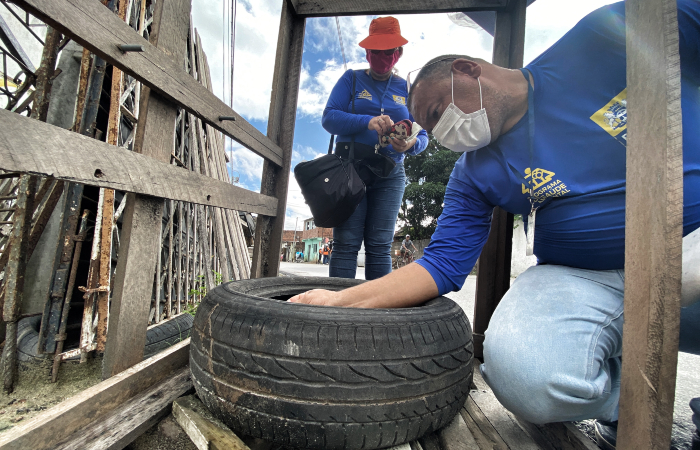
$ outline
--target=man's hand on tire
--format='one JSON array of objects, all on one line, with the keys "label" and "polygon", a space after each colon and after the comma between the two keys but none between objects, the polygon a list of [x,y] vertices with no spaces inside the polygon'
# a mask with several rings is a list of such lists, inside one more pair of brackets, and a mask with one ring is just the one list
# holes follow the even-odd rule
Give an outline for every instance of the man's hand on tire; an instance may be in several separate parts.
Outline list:
[{"label": "man's hand on tire", "polygon": [[288,301],[294,303],[301,303],[325,306],[346,306],[341,304],[339,292],[320,289],[314,289],[295,296],[289,299]]}]

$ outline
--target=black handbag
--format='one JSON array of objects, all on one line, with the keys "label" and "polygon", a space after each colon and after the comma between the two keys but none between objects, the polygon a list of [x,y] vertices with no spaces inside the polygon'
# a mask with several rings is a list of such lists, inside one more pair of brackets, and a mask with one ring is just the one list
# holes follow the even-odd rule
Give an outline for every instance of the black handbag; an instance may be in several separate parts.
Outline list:
[{"label": "black handbag", "polygon": [[[294,169],[294,174],[306,202],[309,206],[316,226],[329,228],[341,225],[353,214],[365,195],[366,187],[357,172],[354,162],[354,137],[349,150],[349,159],[344,159],[333,153],[333,136],[331,136],[328,154],[314,160],[298,163]],[[353,71],[353,87],[352,111],[354,114],[355,86],[355,75]]]}]

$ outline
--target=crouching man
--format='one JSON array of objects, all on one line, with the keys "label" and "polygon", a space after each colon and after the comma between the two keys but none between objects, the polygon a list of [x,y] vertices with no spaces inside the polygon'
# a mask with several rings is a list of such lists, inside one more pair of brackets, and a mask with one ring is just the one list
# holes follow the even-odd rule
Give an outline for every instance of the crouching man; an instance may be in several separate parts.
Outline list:
[{"label": "crouching man", "polygon": [[[412,87],[408,105],[416,121],[450,149],[464,153],[455,166],[446,191],[444,209],[424,258],[380,279],[340,292],[315,290],[293,297],[294,302],[356,307],[402,307],[416,305],[435,296],[460,289],[486,242],[495,205],[525,218],[529,242],[539,263],[520,275],[498,305],[485,334],[483,376],[503,405],[518,416],[535,423],[597,419],[596,429],[601,442],[614,449],[618,414],[623,327],[626,146],[626,52],[624,3],[617,3],[592,12],[554,45],[522,70],[508,70],[468,56],[452,55],[435,58],[424,66]],[[681,324],[681,350],[700,353],[700,132],[700,1],[678,0],[683,128],[684,211],[683,220],[683,280]],[[691,401],[695,425],[700,427],[700,397]],[[695,431],[695,444],[700,450],[700,438]]]}]

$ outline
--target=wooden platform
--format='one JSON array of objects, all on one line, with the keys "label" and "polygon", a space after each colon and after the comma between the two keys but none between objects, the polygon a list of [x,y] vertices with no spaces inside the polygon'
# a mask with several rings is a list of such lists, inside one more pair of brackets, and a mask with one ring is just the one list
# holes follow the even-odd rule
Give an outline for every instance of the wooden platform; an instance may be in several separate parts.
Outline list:
[{"label": "wooden platform", "polygon": [[[543,425],[535,425],[517,418],[501,405],[481,376],[478,365],[474,367],[474,385],[464,406],[452,423],[434,435],[429,435],[418,441],[421,450],[477,450],[481,449],[554,450],[564,449],[575,450],[598,450],[598,446],[571,423],[558,423]],[[416,443],[411,443],[412,450],[420,449]]]}]

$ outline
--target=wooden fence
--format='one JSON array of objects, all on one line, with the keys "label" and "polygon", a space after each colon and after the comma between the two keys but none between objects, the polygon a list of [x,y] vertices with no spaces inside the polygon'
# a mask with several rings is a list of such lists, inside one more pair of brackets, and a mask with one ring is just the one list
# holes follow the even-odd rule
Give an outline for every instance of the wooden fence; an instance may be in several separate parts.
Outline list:
[{"label": "wooden fence", "polygon": [[[496,10],[494,62],[505,67],[521,67],[523,59],[526,0],[283,0],[267,135],[261,134],[180,67],[187,35],[176,31],[188,28],[189,0],[165,0],[153,21],[160,20],[160,29],[150,44],[97,0],[14,0],[20,6],[151,88],[141,154],[121,151],[98,142],[7,112],[0,112],[0,168],[130,192],[135,198],[124,210],[124,231],[105,352],[106,377],[136,364],[140,357],[132,349],[143,347],[150,297],[144,295],[151,288],[156,262],[163,199],[258,212],[252,271],[254,277],[277,275],[291,157],[306,17]],[[623,349],[623,378],[618,449],[668,448],[671,431],[678,342],[682,192],[681,116],[679,94],[678,32],[675,0],[626,0],[628,52],[627,70],[629,115],[625,325]],[[246,191],[203,175],[177,170],[168,164],[171,151],[158,137],[176,120],[177,104],[209,126],[226,134],[265,159],[260,193]],[[477,336],[508,286],[512,216],[496,209],[490,237],[480,259],[475,327]],[[13,296],[21,292],[22,260],[10,255],[7,272]],[[139,44],[145,48],[143,53],[121,52],[119,44]],[[21,221],[15,221],[17,243],[31,231]],[[19,431],[36,436],[57,430],[39,427]],[[13,317],[7,292],[4,318]],[[20,188],[18,203],[34,198]],[[642,36],[645,45],[635,45]],[[14,254],[22,254],[17,244]],[[18,137],[16,129],[26,130]]]}]

